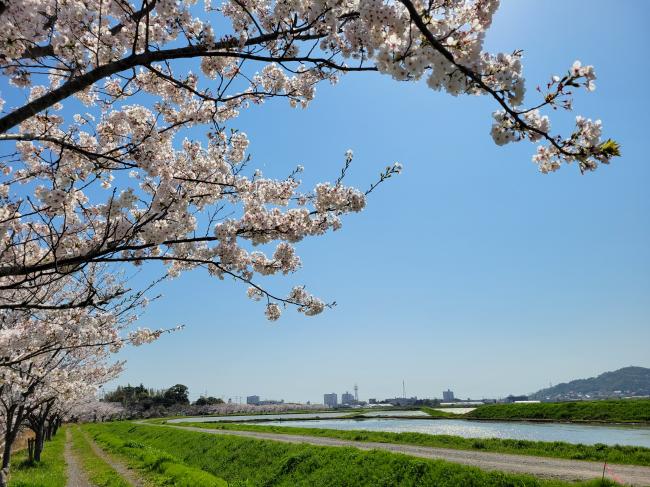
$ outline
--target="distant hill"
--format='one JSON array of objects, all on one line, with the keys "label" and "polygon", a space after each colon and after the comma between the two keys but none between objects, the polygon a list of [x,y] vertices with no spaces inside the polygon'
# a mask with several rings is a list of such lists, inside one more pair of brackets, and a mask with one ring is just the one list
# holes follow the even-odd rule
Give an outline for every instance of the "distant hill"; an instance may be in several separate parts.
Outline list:
[{"label": "distant hill", "polygon": [[630,366],[614,371],[604,373],[596,377],[574,380],[567,383],[561,383],[549,388],[543,389],[531,395],[529,399],[545,400],[596,399],[610,397],[650,396],[650,368]]}]

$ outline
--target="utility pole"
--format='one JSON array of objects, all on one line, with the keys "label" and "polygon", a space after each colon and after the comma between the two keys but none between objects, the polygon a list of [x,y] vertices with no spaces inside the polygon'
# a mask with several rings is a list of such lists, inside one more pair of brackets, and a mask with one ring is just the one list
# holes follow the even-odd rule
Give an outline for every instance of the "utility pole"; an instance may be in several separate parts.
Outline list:
[{"label": "utility pole", "polygon": [[403,398],[406,398],[405,387],[405,382],[403,379]]}]

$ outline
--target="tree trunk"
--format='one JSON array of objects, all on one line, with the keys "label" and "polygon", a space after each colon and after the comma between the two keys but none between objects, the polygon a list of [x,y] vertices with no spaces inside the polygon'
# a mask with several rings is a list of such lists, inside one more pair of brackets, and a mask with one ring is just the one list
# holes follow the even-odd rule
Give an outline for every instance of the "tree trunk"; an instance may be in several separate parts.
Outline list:
[{"label": "tree trunk", "polygon": [[5,436],[5,444],[3,450],[2,463],[2,467],[0,471],[0,487],[7,487],[9,478],[9,471],[11,455],[11,450],[13,439],[9,440],[10,435],[8,430]]},{"label": "tree trunk", "polygon": [[38,428],[37,427],[35,432],[34,447],[34,462],[41,462],[41,454],[43,450],[44,444],[44,432],[45,428],[44,424],[40,424]]},{"label": "tree trunk", "polygon": [[45,440],[49,442],[52,438],[54,425],[53,424],[53,420],[49,420],[46,427],[45,428]]},{"label": "tree trunk", "polygon": [[34,446],[35,440],[32,438],[28,438],[27,443],[28,454],[28,458],[29,462],[33,462],[34,460]]},{"label": "tree trunk", "polygon": [[23,419],[24,409],[21,405],[17,409],[13,407],[5,412],[5,423],[4,445],[2,457],[2,465],[0,469],[0,487],[6,487],[9,479],[9,472],[11,460],[11,455],[12,447]]}]

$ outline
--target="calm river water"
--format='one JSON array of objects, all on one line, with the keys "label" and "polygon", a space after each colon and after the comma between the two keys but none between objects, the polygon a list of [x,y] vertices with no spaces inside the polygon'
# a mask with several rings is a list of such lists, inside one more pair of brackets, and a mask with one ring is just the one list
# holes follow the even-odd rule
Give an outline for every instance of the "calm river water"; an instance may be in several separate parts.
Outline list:
[{"label": "calm river water", "polygon": [[389,419],[374,418],[365,420],[331,419],[304,421],[276,421],[262,423],[267,425],[348,430],[359,430],[397,432],[414,432],[441,435],[452,435],[470,438],[501,438],[543,441],[560,441],[572,443],[592,444],[601,443],[611,445],[617,444],[650,447],[650,428],[644,427],[608,426],[573,424],[511,422],[493,422],[458,420],[435,420]]},{"label": "calm river water", "polygon": [[[294,413],[251,415],[206,416],[177,418],[168,420],[169,423],[198,422],[244,421],[265,420],[297,419],[302,418],[306,419],[315,418],[340,418],[354,414],[354,410],[343,412],[327,412],[305,413]],[[419,410],[382,410],[378,411],[363,412],[363,414],[368,417],[391,416],[396,416],[411,417],[415,416],[422,417],[428,417],[427,413]]]}]

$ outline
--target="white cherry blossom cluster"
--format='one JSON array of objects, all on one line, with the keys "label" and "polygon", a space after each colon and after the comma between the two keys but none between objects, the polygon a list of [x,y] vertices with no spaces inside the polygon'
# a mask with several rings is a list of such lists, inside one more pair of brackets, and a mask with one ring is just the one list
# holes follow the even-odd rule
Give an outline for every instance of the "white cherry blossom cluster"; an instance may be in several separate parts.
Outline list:
[{"label": "white cherry blossom cluster", "polygon": [[542,174],[556,171],[565,163],[577,162],[582,172],[595,170],[599,164],[609,164],[613,156],[619,155],[619,145],[610,139],[602,141],[602,124],[600,120],[593,121],[577,115],[576,120],[576,128],[569,139],[563,141],[562,147],[570,148],[572,156],[568,157],[560,152],[555,146],[539,146],[536,153],[532,159],[538,166]]},{"label": "white cherry blossom cluster", "polygon": [[266,305],[265,314],[266,318],[270,321],[276,321],[280,318],[281,314],[281,310],[280,306],[276,303],[269,303]]},{"label": "white cherry blossom cluster", "polygon": [[544,133],[548,133],[550,129],[550,121],[548,116],[540,114],[539,110],[536,109],[525,113],[521,117],[525,123],[525,127],[521,125],[503,110],[495,112],[493,115],[494,121],[491,132],[493,139],[497,145],[503,145],[511,142],[518,141],[526,137],[533,141],[538,141],[542,139]]}]

